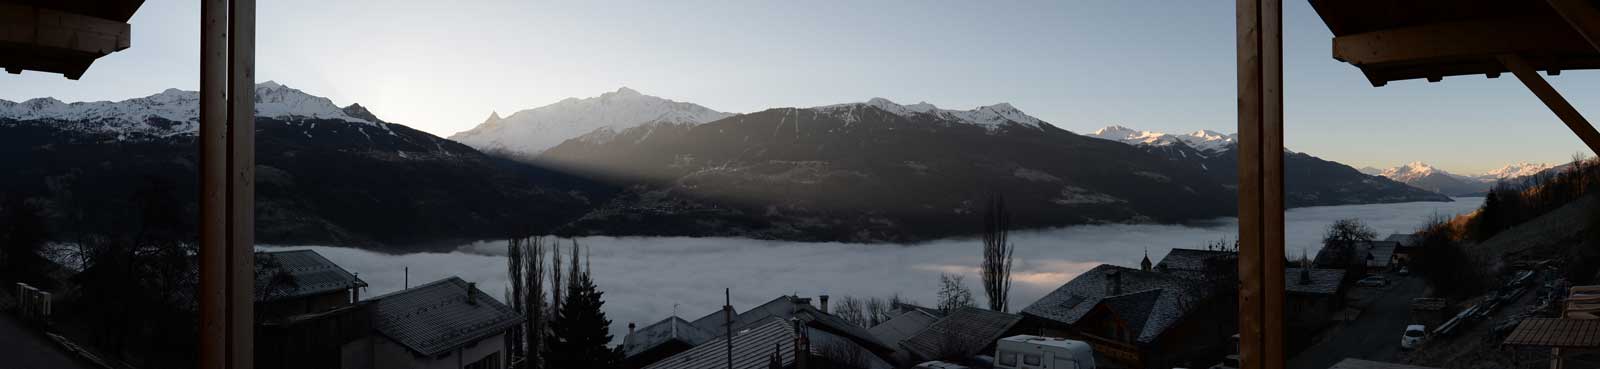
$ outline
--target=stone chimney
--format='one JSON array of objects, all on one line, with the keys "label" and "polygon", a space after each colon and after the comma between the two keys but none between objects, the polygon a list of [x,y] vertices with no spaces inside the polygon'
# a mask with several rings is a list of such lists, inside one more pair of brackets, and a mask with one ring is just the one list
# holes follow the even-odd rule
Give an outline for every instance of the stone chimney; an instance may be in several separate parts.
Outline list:
[{"label": "stone chimney", "polygon": [[829,313],[829,295],[820,295],[819,298],[820,308],[821,312],[825,314]]},{"label": "stone chimney", "polygon": [[465,301],[470,305],[476,305],[477,303],[475,296],[476,287],[474,282],[468,282],[466,292],[466,296]]},{"label": "stone chimney", "polygon": [[628,336],[632,337],[635,332],[636,325],[632,322],[631,321],[628,325]]},{"label": "stone chimney", "polygon": [[1117,269],[1112,269],[1105,273],[1106,287],[1106,296],[1114,296],[1122,294],[1122,288],[1121,271]]}]

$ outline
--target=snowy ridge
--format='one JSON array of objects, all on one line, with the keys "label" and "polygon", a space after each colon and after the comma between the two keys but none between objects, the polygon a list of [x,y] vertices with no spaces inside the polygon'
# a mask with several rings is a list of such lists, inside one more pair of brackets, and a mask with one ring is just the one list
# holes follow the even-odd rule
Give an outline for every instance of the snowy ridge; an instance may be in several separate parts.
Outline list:
[{"label": "snowy ridge", "polygon": [[474,128],[452,135],[451,139],[485,151],[504,151],[530,155],[538,154],[570,138],[576,138],[597,130],[608,129],[614,132],[637,126],[653,123],[700,124],[728,117],[732,114],[717,111],[695,104],[671,100],[642,94],[637,91],[624,87],[595,97],[581,99],[569,98],[546,106],[519,111],[503,118],[496,112]]},{"label": "snowy ridge", "polygon": [[1436,174],[1439,174],[1460,179],[1465,179],[1466,177],[1450,173],[1427,164],[1420,161],[1416,161],[1404,165],[1386,169],[1382,171],[1379,175],[1401,182],[1411,182],[1421,178]]},{"label": "snowy ridge", "polygon": [[[195,91],[169,89],[157,94],[114,102],[106,101],[65,103],[53,98],[36,98],[19,103],[0,100],[0,119],[31,120],[50,120],[85,123],[72,127],[80,130],[116,133],[142,133],[164,136],[197,132],[198,128],[199,93]],[[310,95],[303,92],[271,81],[256,85],[255,94],[256,116],[284,119],[301,118],[343,120],[348,122],[374,124],[364,119],[350,116],[326,98]]]},{"label": "snowy ridge", "polygon": [[1210,153],[1224,151],[1237,142],[1237,134],[1225,134],[1208,130],[1201,130],[1184,134],[1170,134],[1161,132],[1138,130],[1118,125],[1104,127],[1084,136],[1122,142],[1132,145],[1165,146],[1177,143],[1182,143],[1205,153]]},{"label": "snowy ridge", "polygon": [[1519,163],[1509,164],[1501,168],[1493,170],[1480,175],[1472,176],[1475,179],[1486,182],[1491,182],[1522,177],[1531,176],[1555,167],[1549,164],[1539,163],[1521,162]]},{"label": "snowy ridge", "polygon": [[1009,122],[1032,128],[1039,128],[1044,122],[1021,111],[1008,103],[1002,103],[979,107],[969,110],[955,110],[941,109],[934,105],[925,102],[909,105],[901,105],[884,98],[872,98],[865,102],[849,103],[820,106],[811,109],[823,112],[836,114],[848,122],[853,122],[856,118],[854,111],[863,107],[872,106],[902,117],[910,117],[921,114],[930,114],[942,120],[995,128]]}]

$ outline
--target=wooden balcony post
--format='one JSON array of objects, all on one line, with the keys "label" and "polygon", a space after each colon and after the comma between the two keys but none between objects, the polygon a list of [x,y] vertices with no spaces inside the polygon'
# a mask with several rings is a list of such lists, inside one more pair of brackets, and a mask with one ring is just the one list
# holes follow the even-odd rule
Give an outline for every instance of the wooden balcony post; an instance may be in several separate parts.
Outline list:
[{"label": "wooden balcony post", "polygon": [[1239,278],[1240,356],[1243,369],[1282,368],[1285,364],[1283,330],[1284,279],[1283,274],[1284,211],[1283,206],[1282,15],[1282,0],[1237,0],[1236,7],[1239,179]]},{"label": "wooden balcony post", "polygon": [[253,367],[254,281],[253,221],[254,161],[254,0],[201,0],[200,129],[197,138],[200,160],[200,246],[198,258],[200,276],[198,296],[200,320],[198,367],[204,369],[247,369]]}]

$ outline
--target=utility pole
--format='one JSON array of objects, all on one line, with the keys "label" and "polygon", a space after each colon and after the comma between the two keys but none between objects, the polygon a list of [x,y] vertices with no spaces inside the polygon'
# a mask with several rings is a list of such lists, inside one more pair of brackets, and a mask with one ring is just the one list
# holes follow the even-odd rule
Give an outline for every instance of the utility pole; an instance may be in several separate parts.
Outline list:
[{"label": "utility pole", "polygon": [[725,324],[727,359],[727,369],[733,369],[734,365],[733,356],[732,325],[733,309],[731,305],[731,288],[725,288],[725,304],[723,308],[725,319]]}]

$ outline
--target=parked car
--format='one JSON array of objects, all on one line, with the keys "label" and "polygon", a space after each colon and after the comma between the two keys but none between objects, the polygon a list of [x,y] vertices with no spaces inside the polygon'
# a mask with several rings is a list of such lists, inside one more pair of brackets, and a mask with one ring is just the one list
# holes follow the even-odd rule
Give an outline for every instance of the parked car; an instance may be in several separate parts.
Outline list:
[{"label": "parked car", "polygon": [[1409,268],[1407,267],[1401,267],[1398,271],[1398,275],[1406,276],[1410,274]]},{"label": "parked car", "polygon": [[1074,340],[1027,335],[1019,335],[1001,339],[996,345],[994,369],[1096,369],[1093,349],[1088,343]]},{"label": "parked car", "polygon": [[1426,329],[1424,325],[1408,325],[1403,334],[1400,344],[1402,349],[1407,350],[1415,349],[1417,347],[1424,341],[1426,334]]},{"label": "parked car", "polygon": [[1357,286],[1370,287],[1381,287],[1386,286],[1390,283],[1387,278],[1380,276],[1374,275],[1363,278],[1357,282]]}]

